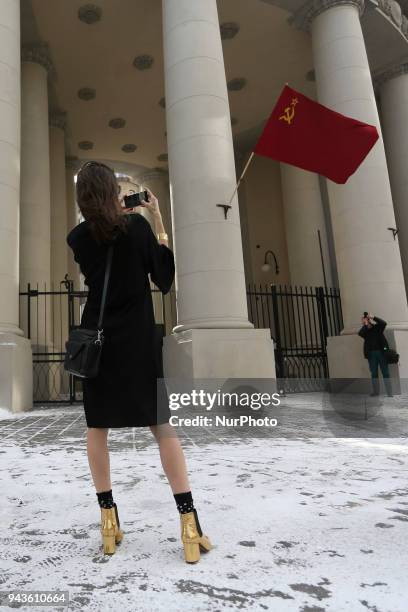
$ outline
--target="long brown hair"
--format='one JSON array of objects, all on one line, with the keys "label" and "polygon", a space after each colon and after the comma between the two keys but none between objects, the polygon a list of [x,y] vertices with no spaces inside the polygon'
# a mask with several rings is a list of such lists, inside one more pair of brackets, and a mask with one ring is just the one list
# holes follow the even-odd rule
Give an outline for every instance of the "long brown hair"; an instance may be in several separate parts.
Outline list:
[{"label": "long brown hair", "polygon": [[99,244],[108,242],[120,231],[127,231],[128,215],[123,213],[119,200],[119,186],[113,169],[102,163],[94,161],[84,162],[77,175],[76,188],[76,197],[79,208],[84,218],[89,222],[92,235]]}]

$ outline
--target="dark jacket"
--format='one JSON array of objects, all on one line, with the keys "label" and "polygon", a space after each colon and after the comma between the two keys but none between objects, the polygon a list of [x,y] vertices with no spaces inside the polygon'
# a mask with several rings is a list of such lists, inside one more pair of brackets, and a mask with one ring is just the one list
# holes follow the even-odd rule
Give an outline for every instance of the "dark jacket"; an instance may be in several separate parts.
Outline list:
[{"label": "dark jacket", "polygon": [[364,325],[361,328],[358,333],[364,340],[364,345],[363,349],[365,358],[368,359],[368,352],[372,350],[384,350],[384,348],[388,348],[388,343],[385,337],[384,332],[387,322],[378,317],[373,317],[374,321],[378,323],[370,328]]}]

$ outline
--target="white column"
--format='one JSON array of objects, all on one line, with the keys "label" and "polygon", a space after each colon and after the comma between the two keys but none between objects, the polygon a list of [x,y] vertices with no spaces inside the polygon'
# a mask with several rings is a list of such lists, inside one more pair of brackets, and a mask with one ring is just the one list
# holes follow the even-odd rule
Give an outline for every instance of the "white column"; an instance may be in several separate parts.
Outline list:
[{"label": "white column", "polygon": [[22,120],[21,149],[21,216],[20,233],[21,237],[20,280],[22,287],[28,282],[50,283],[50,185],[47,72],[48,59],[40,49],[23,49],[22,64],[22,103],[21,116]]},{"label": "white column", "polygon": [[65,125],[66,121],[65,114],[53,112],[50,116],[50,185],[51,207],[51,278],[55,292],[60,289],[60,283],[68,272],[68,262],[66,236],[68,232],[67,218],[66,189],[65,146]]},{"label": "white column", "polygon": [[[21,118],[22,122],[21,145],[21,208],[20,231],[20,287],[26,291],[27,283],[31,283],[34,288],[38,285],[43,291],[45,286],[49,289],[51,276],[50,239],[50,173],[48,107],[47,72],[49,60],[42,47],[23,48],[22,62],[22,101]],[[46,326],[44,315],[40,313],[39,330],[32,330],[32,342],[41,346],[44,350],[51,339],[48,316]],[[44,304],[44,300],[39,300],[40,309]]]},{"label": "white column", "polygon": [[[287,241],[291,286],[332,286],[330,259],[328,245],[325,219],[318,175],[287,164],[281,163],[281,178],[285,224],[285,229]],[[318,232],[320,230],[320,236],[323,259],[323,265]]]},{"label": "white column", "polygon": [[20,208],[20,92],[20,2],[1,2],[0,7],[0,296],[0,408],[16,411],[27,410],[32,407],[32,359],[30,342],[24,337],[19,325],[19,230]]},{"label": "white column", "polygon": [[[399,247],[388,228],[395,227],[395,220],[386,160],[383,142],[381,137],[357,171],[344,186],[328,181],[328,187],[344,320],[344,333],[353,333],[359,328],[362,312],[368,309],[388,321],[389,329],[408,329],[408,313]],[[376,126],[381,131],[371,76],[358,11],[363,5],[362,0],[349,0],[348,4],[331,0],[323,1],[314,5],[311,28],[318,97],[320,102],[338,112]]]},{"label": "white column", "polygon": [[[61,283],[68,272],[68,252],[66,240],[67,228],[66,183],[65,152],[65,138],[66,112],[54,111],[49,116],[50,169],[51,225],[50,251],[51,255],[51,290],[56,291],[66,291],[66,286]],[[61,296],[60,300],[57,295],[51,299],[52,307],[53,332],[52,339],[54,350],[62,352],[65,350],[65,343],[68,337],[69,324],[68,301],[67,296]],[[59,379],[54,375],[54,383],[59,392],[68,391],[68,378],[61,367]]]},{"label": "white column", "polygon": [[[67,231],[67,235],[78,223],[78,207],[75,198],[75,186],[74,177],[76,173],[78,165],[78,161],[77,158],[66,158],[66,197]],[[67,249],[68,265],[68,274],[70,279],[74,281],[74,289],[79,290],[80,286],[80,274],[79,265],[75,262],[72,249],[71,249],[66,245]]]},{"label": "white column", "polygon": [[0,306],[0,331],[22,335],[19,326],[19,290],[18,285],[19,273],[18,269],[19,253],[19,201],[20,179],[19,169],[20,159],[20,74],[19,7],[12,7],[3,3],[0,9],[0,86],[1,90],[0,99],[0,195],[0,291],[1,295]]},{"label": "white column", "polygon": [[397,239],[400,249],[405,281],[406,292],[408,293],[408,167],[408,131],[407,127],[408,117],[408,64],[402,64],[383,74],[378,77],[381,105],[381,111],[386,153],[393,197],[398,233]]},{"label": "white column", "polygon": [[[240,353],[242,362],[239,366],[243,376],[250,376],[256,365],[268,376],[273,364],[273,352],[268,349],[267,365],[259,364],[261,357],[255,360],[256,364],[249,364],[252,350],[248,342],[248,353],[245,357],[237,347],[239,331],[261,337],[266,341],[265,330],[254,330],[248,319],[239,212],[237,196],[233,198],[227,220],[218,204],[227,204],[234,190],[236,179],[228,96],[216,0],[193,2],[189,0],[163,0],[163,24],[167,131],[176,275],[178,323],[174,330],[176,334],[198,330],[204,333],[199,337],[208,339],[208,346],[199,348],[200,366],[195,367],[194,348],[190,347],[194,340],[194,333],[187,334],[194,374],[231,375],[234,366],[227,362]],[[225,348],[222,356],[220,346],[215,354],[217,341]],[[227,346],[227,337],[235,339]]]},{"label": "white column", "polygon": [[[390,343],[401,353],[401,363],[408,359],[408,312],[399,247],[388,228],[396,226],[386,159],[371,75],[360,20],[360,13],[364,7],[364,0],[317,0],[302,10],[305,21],[311,24],[312,41],[318,98],[321,103],[338,112],[376,126],[380,134],[380,138],[360,167],[344,186],[327,181],[344,320],[343,335],[328,339],[328,356],[330,377],[336,379],[365,378],[369,377],[367,362],[363,357],[362,340],[355,333],[360,326],[363,310],[371,311],[387,321]],[[397,366],[392,366],[392,376],[403,376],[403,371]]]},{"label": "white column", "polygon": [[235,195],[227,220],[217,203],[227,203],[232,195],[236,181],[228,96],[216,1],[196,2],[189,0],[164,0],[163,5],[167,133],[171,192],[177,261],[178,313],[178,330],[196,328],[248,328],[252,326],[248,321],[238,202]]}]

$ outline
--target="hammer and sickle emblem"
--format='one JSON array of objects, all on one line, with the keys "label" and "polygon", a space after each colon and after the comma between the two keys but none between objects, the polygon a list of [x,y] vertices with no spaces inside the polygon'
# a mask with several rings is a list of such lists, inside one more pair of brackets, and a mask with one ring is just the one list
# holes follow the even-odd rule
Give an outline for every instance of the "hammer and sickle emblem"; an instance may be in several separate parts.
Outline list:
[{"label": "hammer and sickle emblem", "polygon": [[284,114],[279,117],[279,120],[283,120],[287,122],[288,125],[292,125],[291,124],[295,116],[295,108],[298,103],[298,99],[297,98],[293,98],[291,102],[290,106],[286,107],[284,111]]}]

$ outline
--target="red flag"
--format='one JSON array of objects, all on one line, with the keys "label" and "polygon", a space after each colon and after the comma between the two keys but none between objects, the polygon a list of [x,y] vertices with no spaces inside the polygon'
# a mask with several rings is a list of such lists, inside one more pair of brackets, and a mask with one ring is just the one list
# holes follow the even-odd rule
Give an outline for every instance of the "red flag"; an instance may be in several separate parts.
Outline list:
[{"label": "red flag", "polygon": [[377,128],[331,110],[287,86],[285,86],[253,152],[323,175],[337,183],[344,183],[355,172],[379,138]]}]

